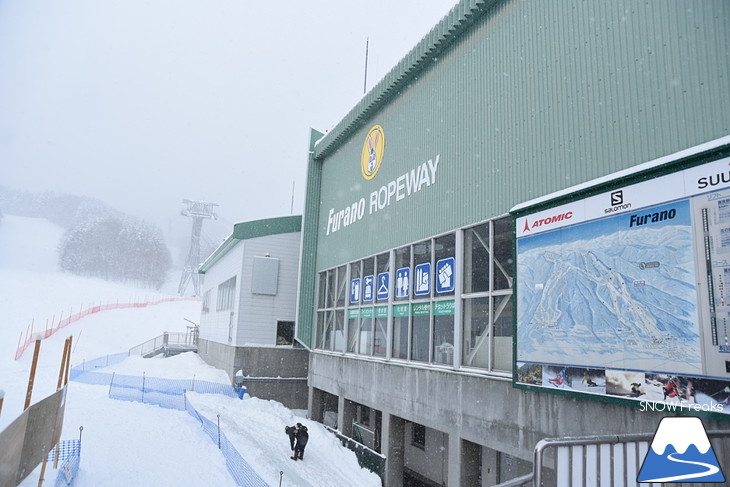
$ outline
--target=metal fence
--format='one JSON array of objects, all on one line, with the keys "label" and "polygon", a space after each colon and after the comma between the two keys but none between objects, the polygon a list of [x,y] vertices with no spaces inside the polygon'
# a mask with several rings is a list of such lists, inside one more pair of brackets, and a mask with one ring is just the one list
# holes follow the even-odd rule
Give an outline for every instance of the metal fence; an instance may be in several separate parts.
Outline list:
[{"label": "metal fence", "polygon": [[343,446],[354,452],[357,458],[360,467],[364,468],[378,475],[384,484],[386,457],[354,439],[347,437],[335,429],[325,425],[323,426],[332,433],[339,439]]},{"label": "metal fence", "polygon": [[240,487],[264,487],[268,485],[243,458],[219,427],[199,413],[187,399],[186,393],[194,388],[196,392],[206,393],[221,394],[231,397],[242,397],[244,390],[236,390],[233,386],[202,381],[193,382],[189,381],[126,376],[115,376],[111,383],[109,397],[116,399],[141,402],[171,409],[184,410],[200,422],[203,430],[219,448],[222,452],[226,461],[227,468]]},{"label": "metal fence", "polygon": [[89,315],[109,310],[133,308],[143,308],[169,302],[195,300],[201,300],[197,297],[168,297],[149,300],[147,296],[143,302],[115,303],[111,303],[96,305],[89,305],[85,311],[82,306],[80,311],[74,314],[72,309],[65,319],[62,311],[57,324],[54,316],[49,329],[47,321],[44,331],[34,330],[34,322],[28,325],[24,340],[22,331],[21,331],[18,344],[15,355],[15,360],[18,360],[39,335],[41,339],[46,339],[54,334],[64,327],[70,324],[80,320]]},{"label": "metal fence", "polygon": [[60,463],[54,486],[57,487],[66,487],[71,486],[78,473],[80,461],[81,447],[81,439],[76,440],[64,440],[60,442],[58,446],[50,451],[47,458],[48,463],[56,462],[56,455]]},{"label": "metal fence", "polygon": [[186,397],[186,392],[195,392],[207,394],[215,394],[242,398],[246,388],[237,388],[231,385],[191,379],[166,379],[153,377],[121,375],[96,371],[97,369],[120,362],[128,358],[127,352],[103,357],[83,363],[71,369],[70,380],[95,385],[109,386],[109,397],[114,399],[141,402],[171,409],[184,410],[200,422],[204,431],[220,448],[226,460],[227,468],[240,487],[264,487],[268,486],[243,458],[219,427],[203,416],[190,404]]},{"label": "metal fence", "polygon": [[228,440],[224,432],[221,431],[219,426],[214,423],[203,416],[191,405],[189,401],[185,401],[185,410],[192,416],[200,421],[202,429],[219,448],[223,454],[226,461],[226,466],[239,486],[248,487],[267,487],[268,485],[250,466],[243,458],[232,443]]},{"label": "metal fence", "polygon": [[[501,483],[497,487],[511,487],[556,485],[562,487],[640,487],[636,479],[651,442],[654,434],[616,435],[545,439],[538,442],[534,451],[533,473]],[[730,430],[706,433],[717,453],[730,451]],[[552,470],[545,465],[547,457],[554,461]],[[548,480],[548,469],[554,476]],[[666,485],[661,483],[650,484],[659,487]]]},{"label": "metal fence", "polygon": [[195,392],[207,394],[218,394],[230,397],[238,397],[241,392],[231,385],[192,379],[166,379],[153,377],[120,375],[112,374],[109,383],[109,397],[114,399],[135,401],[145,403],[159,405],[173,409],[185,410],[185,392]]}]

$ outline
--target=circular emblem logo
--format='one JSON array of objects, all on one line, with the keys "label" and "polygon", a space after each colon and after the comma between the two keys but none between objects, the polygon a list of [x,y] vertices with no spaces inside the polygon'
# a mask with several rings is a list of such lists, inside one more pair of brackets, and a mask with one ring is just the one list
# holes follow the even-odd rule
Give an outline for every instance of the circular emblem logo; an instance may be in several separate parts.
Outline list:
[{"label": "circular emblem logo", "polygon": [[362,151],[361,160],[361,170],[363,177],[367,180],[373,179],[381,166],[385,143],[385,138],[383,128],[379,125],[375,125],[370,130],[367,135]]}]

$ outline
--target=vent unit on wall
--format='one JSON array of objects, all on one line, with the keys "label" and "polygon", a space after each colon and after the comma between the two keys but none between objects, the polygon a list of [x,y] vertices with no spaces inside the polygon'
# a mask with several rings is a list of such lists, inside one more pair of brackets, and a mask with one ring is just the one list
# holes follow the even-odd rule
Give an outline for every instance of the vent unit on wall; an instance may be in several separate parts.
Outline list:
[{"label": "vent unit on wall", "polygon": [[251,289],[253,294],[276,295],[278,288],[278,281],[279,259],[268,257],[254,257],[253,261],[252,280],[252,285]]}]

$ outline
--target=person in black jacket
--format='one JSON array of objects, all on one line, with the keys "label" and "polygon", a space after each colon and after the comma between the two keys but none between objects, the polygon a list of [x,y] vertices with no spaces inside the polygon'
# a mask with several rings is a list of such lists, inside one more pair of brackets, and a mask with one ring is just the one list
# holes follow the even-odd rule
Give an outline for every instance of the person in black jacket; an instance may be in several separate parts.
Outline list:
[{"label": "person in black jacket", "polygon": [[296,434],[296,426],[285,426],[285,432],[288,436],[289,437],[291,450],[294,451],[295,446]]},{"label": "person in black jacket", "polygon": [[295,436],[296,440],[296,444],[294,448],[294,455],[290,458],[296,461],[298,459],[303,461],[303,454],[309,438],[307,427],[297,422]]}]

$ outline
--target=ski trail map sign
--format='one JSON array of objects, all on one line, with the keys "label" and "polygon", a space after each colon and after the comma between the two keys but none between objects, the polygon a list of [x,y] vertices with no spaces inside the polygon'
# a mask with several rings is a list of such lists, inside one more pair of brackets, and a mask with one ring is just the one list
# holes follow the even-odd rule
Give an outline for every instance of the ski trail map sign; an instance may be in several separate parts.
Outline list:
[{"label": "ski trail map sign", "polygon": [[671,404],[712,413],[730,414],[730,157],[724,154],[664,164],[616,179],[607,177],[594,188],[583,188],[575,193],[566,192],[549,201],[514,210],[516,243],[516,332],[515,385],[615,397],[652,404]]}]

